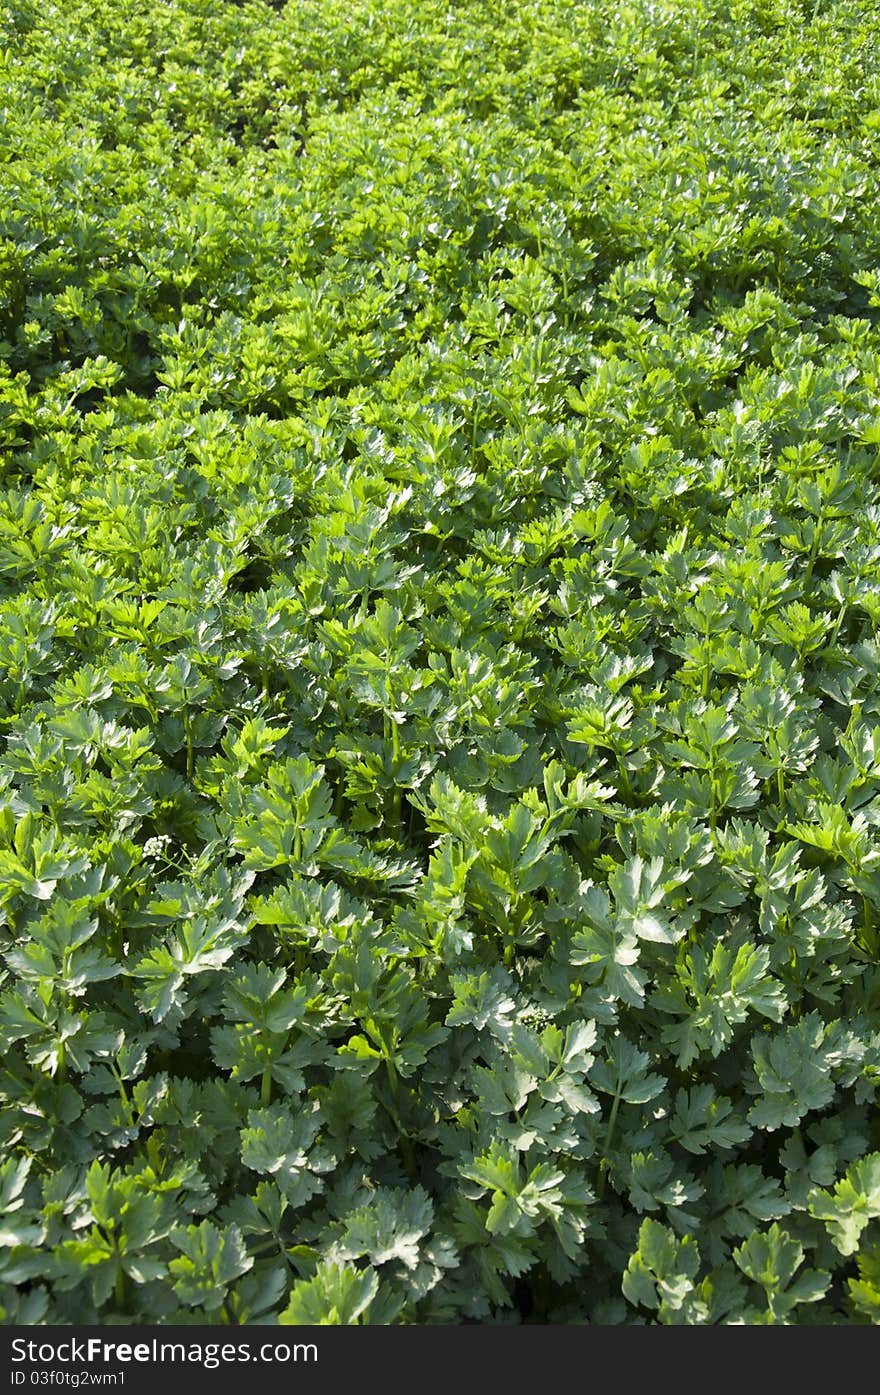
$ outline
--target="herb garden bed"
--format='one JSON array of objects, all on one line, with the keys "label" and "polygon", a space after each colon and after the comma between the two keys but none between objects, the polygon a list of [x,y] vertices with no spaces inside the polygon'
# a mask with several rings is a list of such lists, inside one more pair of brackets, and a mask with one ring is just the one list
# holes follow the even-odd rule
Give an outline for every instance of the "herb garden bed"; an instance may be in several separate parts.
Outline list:
[{"label": "herb garden bed", "polygon": [[11,0],[0,13],[0,444],[0,1048],[0,1312],[5,1323],[867,1323],[880,1316],[880,646],[879,7],[874,1],[684,0],[357,0],[237,5],[216,0]]}]

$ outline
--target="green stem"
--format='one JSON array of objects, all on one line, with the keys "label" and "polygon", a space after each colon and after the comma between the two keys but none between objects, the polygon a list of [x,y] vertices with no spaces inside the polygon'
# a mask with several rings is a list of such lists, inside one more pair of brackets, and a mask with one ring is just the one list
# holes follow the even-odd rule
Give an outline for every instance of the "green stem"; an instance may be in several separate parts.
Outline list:
[{"label": "green stem", "polygon": [[123,1310],[125,1306],[126,1292],[125,1279],[125,1275],[120,1261],[117,1259],[117,1267],[114,1288],[114,1295],[117,1308]]},{"label": "green stem", "polygon": [[877,940],[873,925],[873,917],[870,904],[867,896],[863,894],[862,899],[862,913],[864,946],[866,954],[876,956]]},{"label": "green stem", "polygon": [[271,1102],[272,1082],[272,1075],[271,1066],[266,1066],[262,1073],[261,1079],[260,1102],[262,1107],[268,1107]]},{"label": "green stem", "polygon": [[[386,716],[386,741],[390,737],[392,764],[392,776],[396,779],[396,770],[400,762],[401,752],[401,743],[399,729],[397,724],[392,717]],[[391,804],[391,815],[393,827],[399,831],[401,823],[402,791],[395,783],[392,793]],[[390,733],[387,729],[390,725]]]},{"label": "green stem", "polygon": [[385,1053],[384,1057],[392,1095],[396,1102],[399,1092],[399,1077],[394,1063],[391,1057],[389,1047],[383,1031],[380,1035],[382,1045]]},{"label": "green stem", "polygon": [[701,694],[704,701],[709,699],[710,686],[711,666],[708,655],[710,634],[707,624],[704,640],[707,651],[707,656],[705,661],[703,670]]},{"label": "green stem", "polygon": [[194,751],[192,737],[192,732],[191,719],[188,710],[184,709],[183,719],[183,723],[186,745],[186,770],[187,778],[192,778],[194,771]]},{"label": "green stem", "polygon": [[134,1120],[134,1114],[131,1101],[125,1086],[123,1076],[115,1064],[111,1062],[110,1068],[117,1081],[120,1099],[126,1112],[130,1125]]},{"label": "green stem", "polygon": [[802,585],[805,592],[811,583],[814,565],[819,551],[822,535],[822,519],[821,515],[816,521],[816,526],[813,539],[807,560],[807,564]]},{"label": "green stem", "polygon": [[[399,1110],[399,1077],[395,1066],[390,1054],[385,1054],[385,1060],[392,1100],[392,1106],[389,1112],[397,1129],[400,1147],[406,1173],[410,1181],[414,1181],[417,1174],[416,1160],[412,1142],[404,1127]],[[387,1053],[389,1048],[382,1033],[382,1041]]]},{"label": "green stem", "polygon": [[597,1184],[597,1199],[601,1200],[604,1195],[608,1164],[608,1155],[613,1139],[621,1098],[620,1094],[615,1094],[609,1118],[608,1126],[602,1148],[602,1157],[600,1163]]},{"label": "green stem", "polygon": [[829,642],[829,647],[836,645],[845,615],[848,607],[845,599],[841,604],[831,634]]},{"label": "green stem", "polygon": [[620,793],[624,800],[629,801],[632,796],[632,785],[629,777],[629,773],[624,763],[623,758],[624,753],[615,752],[618,763],[618,770],[620,778]]}]

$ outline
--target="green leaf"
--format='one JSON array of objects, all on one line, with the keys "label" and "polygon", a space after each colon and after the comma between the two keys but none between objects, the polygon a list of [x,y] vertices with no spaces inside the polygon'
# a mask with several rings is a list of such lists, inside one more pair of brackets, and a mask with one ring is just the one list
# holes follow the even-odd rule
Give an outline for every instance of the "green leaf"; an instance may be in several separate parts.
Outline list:
[{"label": "green leaf", "polygon": [[649,1218],[644,1218],[639,1229],[638,1248],[630,1257],[622,1281],[623,1294],[631,1304],[661,1311],[661,1316],[679,1310],[693,1290],[700,1261],[699,1250],[693,1237],[677,1238],[673,1231]]},{"label": "green leaf", "polygon": [[804,1260],[804,1248],[775,1222],[766,1232],[758,1232],[733,1251],[733,1259],[744,1274],[763,1289],[767,1305],[766,1313],[761,1320],[771,1323],[786,1322],[798,1304],[817,1302],[823,1297],[830,1283],[830,1276],[827,1272],[807,1269],[797,1273]]},{"label": "green leaf", "polygon": [[368,1269],[360,1271],[350,1264],[339,1264],[328,1261],[320,1266],[314,1278],[295,1282],[288,1304],[278,1318],[279,1324],[296,1326],[327,1325],[365,1325],[369,1320],[369,1310],[379,1291],[379,1279],[375,1271]]},{"label": "green leaf", "polygon": [[182,1302],[191,1307],[200,1307],[209,1313],[219,1308],[224,1300],[229,1284],[252,1267],[253,1260],[247,1253],[242,1236],[235,1225],[220,1230],[206,1219],[196,1225],[174,1228],[170,1233],[171,1242],[182,1254],[169,1262],[168,1269],[173,1278],[173,1289]]},{"label": "green leaf", "polygon": [[810,1214],[824,1221],[832,1240],[842,1255],[850,1255],[856,1252],[861,1234],[871,1220],[880,1217],[880,1153],[871,1153],[853,1163],[830,1191],[817,1188],[810,1192],[808,1202]]}]

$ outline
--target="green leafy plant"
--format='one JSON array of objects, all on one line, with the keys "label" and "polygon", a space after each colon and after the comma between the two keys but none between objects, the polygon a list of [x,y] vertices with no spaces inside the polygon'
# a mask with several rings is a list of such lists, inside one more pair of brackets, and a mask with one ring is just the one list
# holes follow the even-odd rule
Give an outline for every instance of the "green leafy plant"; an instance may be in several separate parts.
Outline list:
[{"label": "green leafy plant", "polygon": [[878,45],[877,0],[821,6],[581,0],[328,0],[321,4],[20,0],[0,14],[0,977],[0,1321],[5,1323],[430,1324],[466,1323],[859,1324],[880,1322],[880,684]]}]

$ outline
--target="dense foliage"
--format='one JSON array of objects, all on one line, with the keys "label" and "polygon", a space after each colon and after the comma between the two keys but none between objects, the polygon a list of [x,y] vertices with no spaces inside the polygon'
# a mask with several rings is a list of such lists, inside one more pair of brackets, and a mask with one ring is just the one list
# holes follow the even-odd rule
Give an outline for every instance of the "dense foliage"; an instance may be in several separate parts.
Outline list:
[{"label": "dense foliage", "polygon": [[0,1099],[0,1306],[4,1322],[863,1323],[880,1317],[880,589],[880,200],[880,8],[875,0],[318,0],[6,1],[0,8],[3,138],[0,147],[0,723]]}]

